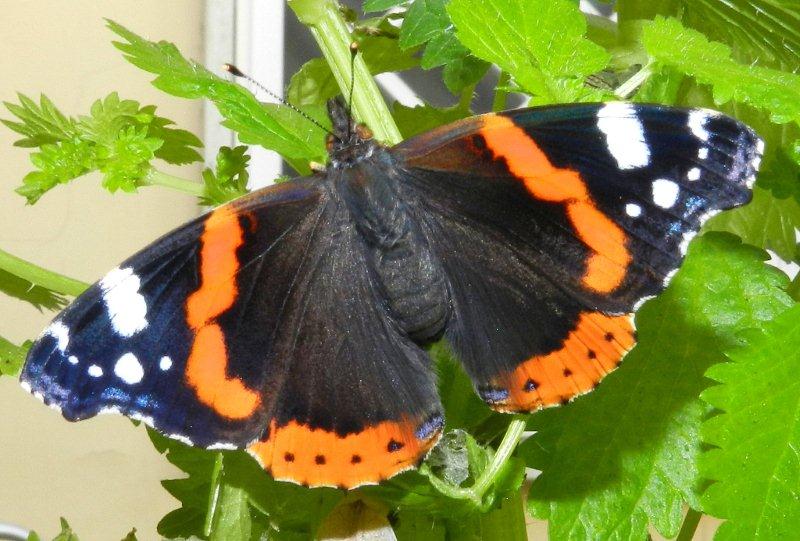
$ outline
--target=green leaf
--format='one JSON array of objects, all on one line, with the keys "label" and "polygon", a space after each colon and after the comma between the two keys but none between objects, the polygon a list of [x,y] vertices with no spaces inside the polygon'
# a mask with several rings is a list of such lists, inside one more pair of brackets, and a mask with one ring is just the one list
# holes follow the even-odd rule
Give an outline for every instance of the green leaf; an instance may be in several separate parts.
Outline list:
[{"label": "green leaf", "polygon": [[[307,62],[292,77],[287,88],[286,97],[287,101],[296,106],[316,105],[320,106],[325,105],[327,100],[339,94],[340,90],[326,61],[322,58],[316,58]],[[414,56],[415,50],[401,50],[396,39],[382,36],[360,36],[358,40],[360,51],[371,74],[375,75],[386,72],[395,72],[407,70],[418,65],[418,61]]]},{"label": "green leaf", "polygon": [[427,104],[413,107],[409,107],[396,102],[393,106],[392,114],[404,138],[409,138],[437,127],[472,115],[471,111],[460,104],[447,108],[436,108]]},{"label": "green leaf", "polygon": [[62,516],[60,519],[61,531],[52,541],[79,541],[78,537],[73,531],[66,520]]},{"label": "green leaf", "polygon": [[778,199],[767,190],[757,187],[753,191],[753,200],[747,205],[719,214],[707,222],[704,230],[713,231],[725,231],[733,233],[740,237],[745,243],[765,249],[773,250],[778,256],[787,261],[795,260],[799,256],[795,231],[800,227],[800,203],[793,197]]},{"label": "green leaf", "polygon": [[453,430],[445,433],[438,444],[431,451],[426,460],[427,466],[434,475],[453,486],[459,486],[466,482],[475,471],[479,472],[484,470],[488,461],[486,453],[468,433],[462,430]]},{"label": "green leaf", "polygon": [[58,293],[41,286],[35,284],[25,279],[0,268],[0,291],[10,296],[29,303],[38,309],[58,310],[66,305],[66,298]]},{"label": "green leaf", "polygon": [[257,144],[280,153],[293,168],[302,174],[309,174],[308,161],[324,162],[326,155],[322,132],[314,145],[294,135],[295,127],[308,121],[286,106],[274,106],[279,109],[287,109],[286,114],[292,121],[287,123],[276,118],[271,108],[266,108],[245,88],[215,75],[196,62],[184,58],[175,45],[162,41],[152,43],[112,21],[107,21],[108,27],[126,41],[114,43],[128,61],[143,70],[158,75],[152,83],[158,88],[172,95],[191,99],[206,98],[214,102],[224,119],[223,125],[237,131],[243,143]]},{"label": "green leaf", "polygon": [[527,536],[522,496],[518,490],[509,494],[501,501],[499,506],[484,513],[477,513],[451,520],[447,522],[448,539],[456,539],[460,541],[525,541]]},{"label": "green leaf", "polygon": [[795,301],[800,302],[800,272],[794,278],[788,288],[787,292]]},{"label": "green leaf", "polygon": [[699,31],[710,39],[724,42],[732,47],[734,58],[745,65],[754,62],[776,68],[782,68],[788,72],[796,72],[799,66],[798,60],[800,53],[800,4],[794,1],[774,0],[652,0],[645,2],[638,0],[618,0],[615,5],[622,28],[636,23],[638,19],[653,19],[656,15],[678,16],[684,25]]},{"label": "green leaf", "polygon": [[119,189],[128,192],[134,192],[142,182],[150,168],[149,162],[155,158],[155,151],[162,145],[162,141],[148,136],[146,128],[137,129],[132,125],[117,134],[116,139],[109,144],[98,148],[97,155],[98,169],[104,173],[103,186],[112,193]]},{"label": "green leaf", "polygon": [[451,93],[458,94],[465,88],[474,84],[481,79],[488,69],[488,63],[471,55],[469,50],[461,44],[455,35],[455,28],[446,9],[449,0],[414,0],[408,8],[399,36],[400,48],[407,49],[426,45],[421,60],[421,68],[428,69],[444,65],[444,81]]},{"label": "green leaf", "polygon": [[702,449],[699,432],[709,407],[697,397],[707,384],[704,374],[708,367],[723,360],[723,351],[738,343],[737,335],[744,330],[761,325],[793,303],[785,292],[786,276],[763,263],[765,252],[743,245],[732,235],[707,234],[693,241],[683,267],[663,294],[643,306],[636,317],[639,342],[617,371],[611,374],[594,392],[565,407],[538,412],[530,419],[529,428],[538,432],[517,449],[529,466],[544,471],[529,491],[529,510],[536,516],[549,521],[550,539],[646,539],[649,523],[667,538],[678,534],[684,504],[699,509],[697,461]]},{"label": "green leaf", "polygon": [[205,186],[205,195],[201,198],[202,204],[209,206],[216,206],[239,197],[247,193],[247,184],[249,177],[247,170],[247,165],[251,157],[246,154],[247,146],[238,146],[234,148],[221,147],[218,152],[216,160],[216,168],[214,172],[209,168],[205,169],[202,174]]},{"label": "green leaf", "polygon": [[787,71],[796,71],[800,65],[797,61],[800,57],[800,3],[780,0],[684,0],[681,4],[685,7],[681,18],[684,24],[704,33],[708,38],[725,42],[733,46],[735,58],[743,62],[758,60],[760,64],[768,60],[774,67],[783,67]]},{"label": "green leaf", "polygon": [[395,518],[393,529],[398,541],[446,541],[447,537],[447,530],[444,519],[437,517],[433,517],[425,513],[412,511],[400,511]]},{"label": "green leaf", "polygon": [[242,451],[219,453],[191,447],[164,437],[152,430],[147,431],[158,452],[165,453],[169,461],[188,475],[184,478],[162,481],[166,490],[181,502],[181,507],[169,513],[159,522],[158,533],[168,538],[196,536],[205,538],[204,531],[207,521],[213,533],[211,539],[248,539],[250,534],[258,540],[262,535],[274,539],[306,539],[312,537],[320,522],[341,498],[341,492],[331,489],[309,489],[291,484],[274,481],[249,455]]},{"label": "green leaf", "polygon": [[488,63],[472,55],[465,55],[453,59],[449,61],[444,65],[443,74],[443,80],[450,93],[457,94],[465,90],[471,90],[470,88],[478,83],[487,72],[489,65]]},{"label": "green leaf", "polygon": [[363,3],[363,11],[366,13],[386,10],[400,5],[405,3],[410,0],[365,0]]},{"label": "green leaf", "polygon": [[155,115],[156,106],[141,107],[139,103],[133,100],[121,100],[115,91],[102,100],[98,100],[92,105],[89,116],[80,116],[77,128],[82,138],[93,142],[100,146],[113,147],[122,133],[131,128],[144,129],[149,137],[160,140],[161,144],[154,155],[170,163],[181,164],[196,162],[202,159],[196,148],[202,147],[202,143],[196,136],[185,130],[170,128],[173,123],[171,120]]},{"label": "green leaf", "polygon": [[697,82],[712,86],[714,100],[718,104],[724,104],[732,100],[768,111],[772,120],[777,123],[800,122],[800,76],[772,69],[740,64],[731,59],[731,48],[722,43],[710,41],[701,33],[683,27],[679,21],[673,18],[659,17],[646,25],[643,31],[642,41],[650,57],[659,64],[669,66],[695,78]]},{"label": "green leaf", "polygon": [[99,170],[105,174],[103,185],[112,192],[118,189],[130,192],[147,183],[146,175],[150,170],[150,161],[157,157],[170,163],[183,164],[201,160],[196,148],[202,147],[201,141],[188,131],[171,128],[172,121],[155,114],[155,106],[142,107],[135,100],[122,100],[115,91],[103,99],[94,101],[89,114],[76,120],[65,117],[45,95],[41,97],[41,106],[36,106],[34,102],[23,95],[18,96],[22,105],[5,104],[23,123],[10,123],[12,128],[29,137],[19,142],[20,146],[39,147],[39,151],[31,154],[31,161],[37,170],[27,174],[17,192],[27,198],[29,203],[34,203],[45,193],[58,185],[67,183],[94,170]]},{"label": "green leaf", "polygon": [[538,104],[598,99],[603,96],[603,92],[585,87],[584,82],[587,76],[603,69],[608,63],[610,56],[604,49],[585,38],[587,22],[575,3],[564,0],[490,0],[478,3],[468,0],[452,0],[447,9],[457,30],[456,36],[475,56],[496,64],[511,75],[519,86],[535,97],[534,103]]},{"label": "green leaf", "polygon": [[289,103],[299,107],[310,104],[323,104],[329,99],[341,93],[331,70],[324,58],[314,58],[303,65],[291,78],[286,93],[286,98]]},{"label": "green leaf", "polygon": [[120,541],[137,541],[136,532],[136,528],[132,528],[131,531]]},{"label": "green leaf", "polygon": [[6,120],[0,120],[5,125],[14,131],[25,136],[25,138],[15,141],[14,145],[21,147],[37,147],[47,144],[51,144],[71,139],[76,135],[75,121],[62,114],[46,96],[41,95],[39,105],[23,94],[18,93],[19,105],[8,102],[3,102],[7,109],[22,122],[17,122]]},{"label": "green leaf", "polygon": [[796,377],[800,367],[800,305],[796,305],[759,330],[746,335],[744,346],[728,351],[729,361],[712,367],[706,375],[721,384],[704,391],[702,398],[722,413],[704,422],[702,434],[705,441],[717,447],[705,452],[700,463],[701,474],[716,481],[703,494],[704,511],[727,520],[716,533],[715,540],[742,539],[766,540],[794,538],[800,526],[800,463],[797,459],[800,446],[800,380]]},{"label": "green leaf", "polygon": [[32,342],[27,341],[20,346],[14,344],[0,336],[0,375],[15,376],[19,373],[24,362],[29,348]]},{"label": "green leaf", "polygon": [[38,169],[29,173],[24,177],[22,186],[15,189],[16,193],[25,197],[30,205],[34,203],[45,193],[60,184],[65,184],[91,171],[95,167],[96,155],[94,146],[89,142],[76,139],[53,144],[45,144],[41,146],[39,152],[35,152],[30,155],[30,161]]}]

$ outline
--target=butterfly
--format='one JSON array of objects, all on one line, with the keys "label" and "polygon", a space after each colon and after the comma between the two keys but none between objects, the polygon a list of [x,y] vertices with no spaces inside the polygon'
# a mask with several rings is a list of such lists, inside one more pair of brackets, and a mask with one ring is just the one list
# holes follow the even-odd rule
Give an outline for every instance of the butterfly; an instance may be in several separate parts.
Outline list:
[{"label": "butterfly", "polygon": [[210,449],[247,449],[274,478],[311,486],[351,488],[378,482],[417,465],[438,440],[445,422],[427,346],[444,337],[488,406],[500,412],[527,412],[563,404],[591,390],[619,364],[636,340],[632,315],[643,302],[663,290],[683,259],[689,241],[706,219],[719,211],[748,203],[764,143],[744,124],[715,111],[622,103],[559,105],[475,116],[429,131],[390,148],[378,143],[363,124],[353,129],[347,107],[335,99],[328,104],[334,130],[327,141],[330,160],[325,171],[257,191],[219,207],[165,235],[105,275],[55,318],[31,348],[20,379],[25,387],[72,422],[112,411],[143,421],[169,437]]}]

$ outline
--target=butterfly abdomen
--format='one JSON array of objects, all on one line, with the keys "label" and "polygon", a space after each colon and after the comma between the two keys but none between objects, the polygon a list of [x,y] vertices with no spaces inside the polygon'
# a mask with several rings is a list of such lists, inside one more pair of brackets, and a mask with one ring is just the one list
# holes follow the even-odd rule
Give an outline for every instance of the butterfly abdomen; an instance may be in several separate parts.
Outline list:
[{"label": "butterfly abdomen", "polygon": [[[407,208],[397,182],[391,172],[389,155],[372,161],[360,163],[343,171],[337,183],[337,189],[348,208],[352,219],[361,238],[371,270],[383,294],[390,314],[404,332],[417,343],[423,344],[437,339],[441,336],[450,314],[450,300],[444,271]],[[385,153],[385,149],[377,148],[376,153]]]}]

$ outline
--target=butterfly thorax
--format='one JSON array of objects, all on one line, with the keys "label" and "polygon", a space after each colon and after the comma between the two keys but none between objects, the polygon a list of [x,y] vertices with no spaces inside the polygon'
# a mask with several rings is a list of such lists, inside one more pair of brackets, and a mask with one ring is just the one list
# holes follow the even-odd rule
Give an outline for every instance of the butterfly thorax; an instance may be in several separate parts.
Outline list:
[{"label": "butterfly thorax", "polygon": [[375,145],[370,151],[370,156],[361,158],[330,175],[338,195],[347,207],[351,221],[363,242],[367,263],[372,271],[391,316],[412,339],[419,343],[427,343],[440,337],[450,314],[450,300],[444,272],[420,227],[409,211],[393,161],[393,157],[386,147]]}]

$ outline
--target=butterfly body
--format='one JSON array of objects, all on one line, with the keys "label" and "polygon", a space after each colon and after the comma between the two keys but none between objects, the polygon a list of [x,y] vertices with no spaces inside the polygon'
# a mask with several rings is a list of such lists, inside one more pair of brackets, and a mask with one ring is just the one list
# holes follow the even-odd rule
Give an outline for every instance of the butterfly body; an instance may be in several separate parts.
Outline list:
[{"label": "butterfly body", "polygon": [[332,103],[333,136],[329,141],[330,162],[324,173],[261,190],[215,210],[166,235],[113,270],[62,312],[32,347],[22,374],[22,383],[72,421],[111,411],[143,419],[163,433],[203,447],[245,448],[276,478],[313,486],[351,487],[374,483],[414,466],[436,442],[445,424],[426,344],[446,338],[485,403],[499,411],[527,412],[561,404],[593,389],[636,343],[632,315],[643,301],[662,290],[681,262],[689,239],[712,213],[746,203],[763,148],[751,129],[716,112],[627,104],[592,104],[531,109],[469,118],[387,148],[372,139],[365,127],[352,127],[343,106]]}]

